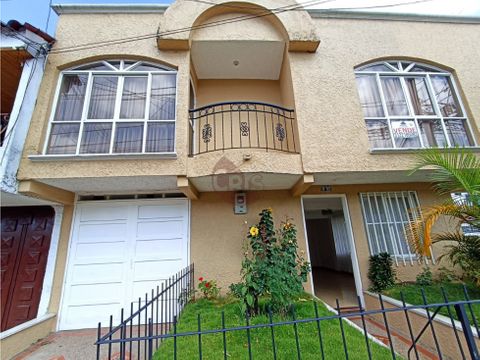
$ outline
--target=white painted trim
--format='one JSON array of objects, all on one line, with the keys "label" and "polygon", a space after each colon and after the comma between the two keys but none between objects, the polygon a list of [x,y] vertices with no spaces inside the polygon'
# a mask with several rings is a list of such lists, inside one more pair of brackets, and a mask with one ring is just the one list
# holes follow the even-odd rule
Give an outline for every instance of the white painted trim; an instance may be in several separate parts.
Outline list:
[{"label": "white painted trim", "polygon": [[[480,23],[480,17],[462,16],[429,15],[421,14],[395,13],[364,11],[357,11],[337,9],[333,10],[327,9],[306,9],[305,11],[313,18],[329,18],[352,19],[381,20],[404,21],[410,21],[454,23],[470,23],[475,24]],[[54,4],[51,6],[57,15],[68,14],[110,13],[164,13],[170,6],[166,4]]]},{"label": "white painted trim", "polygon": [[[306,252],[309,263],[311,264],[309,246],[307,229],[306,224],[306,219],[304,205],[304,200],[303,202],[304,197],[302,195],[301,200],[301,204],[302,216],[304,232],[304,236],[306,243]],[[313,276],[312,271],[310,271],[309,275],[311,286],[311,292],[313,296],[315,296],[315,292]]]},{"label": "white painted trim", "polygon": [[95,13],[164,13],[169,6],[168,4],[53,4],[51,7],[57,15],[68,14],[76,14],[80,13],[84,14]]},{"label": "white painted trim", "polygon": [[52,230],[50,246],[47,261],[46,269],[44,277],[43,284],[42,292],[40,302],[37,314],[37,318],[46,314],[48,314],[48,309],[51,297],[52,292],[54,275],[56,266],[56,260],[59,241],[63,216],[63,206],[57,206],[53,206],[55,213],[53,230]]},{"label": "white painted trim", "polygon": [[56,314],[50,313],[44,315],[18,325],[12,328],[0,333],[0,340],[2,340],[8,337],[18,333],[24,330],[34,326],[52,318],[56,316]]},{"label": "white painted trim", "polygon": [[120,153],[116,154],[114,153],[112,154],[84,154],[80,155],[68,154],[64,155],[60,154],[48,155],[29,155],[28,158],[33,161],[37,162],[44,161],[63,161],[67,160],[71,161],[96,160],[124,160],[128,159],[133,160],[153,159],[160,160],[173,160],[177,159],[177,153],[138,153],[124,154]]},{"label": "white painted trim", "polygon": [[476,24],[480,23],[480,17],[472,16],[453,16],[404,13],[394,13],[365,11],[356,11],[345,9],[346,10],[338,9],[308,9],[306,10],[312,18],[325,18],[348,19],[380,20],[400,21],[421,22],[455,23],[459,23]]},{"label": "white painted trim", "polygon": [[[441,314],[437,314],[433,320],[447,326],[452,327],[452,322],[450,318]],[[387,303],[388,303],[397,307],[403,307],[403,303],[400,301],[387,296],[382,294],[382,300]],[[411,309],[409,311],[428,319],[427,311],[423,309]],[[455,328],[458,330],[464,332],[460,321],[454,319]],[[479,335],[476,330],[474,326],[470,326],[474,337],[479,338]],[[365,291],[365,293],[375,298],[379,298],[378,294],[369,291]],[[416,306],[411,304],[407,303],[406,302],[406,306]]]},{"label": "white painted trim", "polygon": [[[357,251],[353,233],[353,230],[350,218],[350,213],[349,211],[347,198],[346,194],[320,194],[318,195],[302,195],[302,199],[301,203],[302,207],[302,213],[304,225],[306,244],[307,242],[307,252],[309,263],[310,261],[310,256],[309,249],[308,236],[306,228],[306,220],[303,200],[310,198],[340,198],[342,203],[342,208],[345,221],[349,238],[349,243],[351,251],[351,256],[354,279],[355,279],[355,284],[357,295],[359,296],[362,307],[365,305],[363,293],[363,287],[361,278],[359,265],[357,255]],[[311,272],[310,275],[313,295],[314,293],[313,275]]]}]

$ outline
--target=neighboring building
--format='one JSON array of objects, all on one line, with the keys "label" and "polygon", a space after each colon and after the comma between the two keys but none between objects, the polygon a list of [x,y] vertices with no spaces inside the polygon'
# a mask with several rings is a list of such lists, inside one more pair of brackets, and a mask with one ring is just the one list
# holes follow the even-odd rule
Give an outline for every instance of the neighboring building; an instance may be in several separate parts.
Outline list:
[{"label": "neighboring building", "polygon": [[[49,252],[52,235],[55,236],[54,223],[60,226],[62,207],[52,207],[53,202],[30,198],[18,193],[18,182],[16,177],[45,66],[47,53],[55,41],[51,36],[27,23],[23,24],[14,20],[1,24],[1,45],[0,49],[1,73],[1,107],[0,150],[1,166],[0,170],[1,216],[1,339],[10,336],[19,325],[32,322],[48,313],[49,293],[52,285],[55,259]],[[49,263],[47,272],[47,258]]]},{"label": "neighboring building", "polygon": [[[243,242],[249,226],[257,223],[260,210],[271,207],[278,223],[287,216],[297,224],[300,248],[306,252],[315,269],[305,288],[329,302],[337,296],[346,304],[368,288],[368,256],[386,250],[394,256],[399,280],[413,280],[422,267],[407,245],[403,230],[411,217],[419,216],[415,208],[440,201],[430,189],[425,170],[408,177],[416,151],[431,146],[465,146],[478,150],[480,107],[479,19],[297,9],[287,1],[261,0],[218,4],[178,0],[171,5],[54,5],[59,17],[57,41],[49,56],[18,173],[19,193],[63,205],[63,217],[56,255],[55,272],[48,310],[54,316],[24,331],[24,344],[45,335],[48,331],[92,327],[192,261],[199,276],[216,279],[223,290],[239,279]],[[20,344],[19,338],[11,336],[2,342],[5,349]],[[246,193],[246,212],[234,199]]]}]

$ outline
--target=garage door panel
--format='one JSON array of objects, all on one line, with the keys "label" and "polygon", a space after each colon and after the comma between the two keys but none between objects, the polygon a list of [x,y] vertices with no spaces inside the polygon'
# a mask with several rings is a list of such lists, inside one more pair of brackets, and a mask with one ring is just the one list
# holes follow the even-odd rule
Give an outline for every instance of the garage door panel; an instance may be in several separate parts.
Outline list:
[{"label": "garage door panel", "polygon": [[128,230],[126,222],[120,223],[113,223],[97,222],[99,223],[80,224],[78,230],[78,242],[82,243],[93,242],[112,242],[126,240],[127,238],[127,232]]},{"label": "garage door panel", "polygon": [[71,288],[68,300],[70,306],[82,306],[106,303],[121,303],[123,300],[125,283],[119,282],[115,283],[102,283],[78,285],[72,285]]},{"label": "garage door panel", "polygon": [[185,216],[185,205],[183,204],[179,205],[175,205],[166,203],[165,205],[146,205],[138,207],[138,219],[159,218],[176,218]]},{"label": "garage door panel", "polygon": [[99,321],[107,321],[110,314],[116,315],[122,307],[129,309],[131,301],[138,301],[139,296],[144,299],[146,291],[151,297],[151,292],[167,278],[177,272],[188,264],[188,202],[184,200],[165,199],[143,200],[100,202],[78,203],[76,212],[69,255],[59,328],[70,329],[96,327]]},{"label": "garage door panel", "polygon": [[119,303],[109,303],[107,304],[97,304],[89,306],[74,306],[67,308],[63,316],[66,319],[61,326],[65,329],[88,328],[93,328],[92,324],[98,324],[98,322],[102,322],[102,324],[108,324],[110,314],[118,314],[122,305]]},{"label": "garage door panel", "polygon": [[134,264],[133,279],[134,281],[143,280],[155,280],[168,277],[173,275],[172,269],[182,269],[182,260],[180,257],[179,259],[168,261],[159,260],[157,261],[136,261]]},{"label": "garage door panel", "polygon": [[80,221],[83,222],[93,221],[124,220],[128,219],[128,207],[122,206],[113,205],[109,206],[101,205],[103,206],[85,206],[80,209]]},{"label": "garage door panel", "polygon": [[184,221],[180,219],[176,220],[163,220],[139,222],[137,226],[137,239],[163,239],[182,238],[183,234],[183,229]]},{"label": "garage door panel", "polygon": [[122,242],[102,243],[89,243],[77,244],[74,249],[75,263],[100,263],[120,261],[124,261],[126,257],[127,247],[127,242],[126,241]]},{"label": "garage door panel", "polygon": [[124,275],[124,263],[104,263],[102,264],[83,264],[85,265],[78,264],[74,266],[71,272],[71,284],[91,284],[93,278],[97,283],[116,282],[122,282]]},{"label": "garage door panel", "polygon": [[156,240],[137,240],[135,246],[135,251],[136,259],[147,260],[147,259],[158,260],[163,260],[178,259],[182,257],[183,250],[183,246],[181,244],[181,238],[175,238],[166,240],[162,239]]}]

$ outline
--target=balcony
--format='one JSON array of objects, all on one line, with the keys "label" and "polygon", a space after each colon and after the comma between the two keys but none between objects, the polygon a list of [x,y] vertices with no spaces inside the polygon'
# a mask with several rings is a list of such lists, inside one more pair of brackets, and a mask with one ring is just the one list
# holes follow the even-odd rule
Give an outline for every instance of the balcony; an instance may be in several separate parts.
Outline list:
[{"label": "balcony", "polygon": [[299,153],[297,126],[294,110],[267,103],[242,101],[243,102],[224,102],[211,104],[198,108],[189,111],[190,121],[190,156],[217,151],[223,151],[231,149],[263,149],[267,151],[278,151],[290,153]]}]

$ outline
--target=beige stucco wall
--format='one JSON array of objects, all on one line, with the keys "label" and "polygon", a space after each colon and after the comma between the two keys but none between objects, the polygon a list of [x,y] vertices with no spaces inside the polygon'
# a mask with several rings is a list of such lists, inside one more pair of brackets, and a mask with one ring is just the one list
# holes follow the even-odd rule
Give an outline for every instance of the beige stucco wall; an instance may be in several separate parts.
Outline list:
[{"label": "beige stucco wall", "polygon": [[[188,170],[188,93],[191,70],[189,51],[160,51],[153,37],[144,40],[91,48],[84,50],[50,55],[31,125],[18,175],[20,179],[36,179],[162,175],[178,175],[201,176],[205,172],[196,173],[196,169],[211,169],[208,158]],[[366,129],[358,98],[353,69],[356,65],[383,57],[422,59],[451,69],[458,80],[471,123],[477,128],[480,117],[480,90],[477,85],[480,63],[471,60],[480,38],[480,26],[468,24],[321,18],[311,20],[321,36],[322,43],[316,53],[301,53],[291,52],[285,57],[280,81],[250,81],[208,80],[196,81],[198,104],[234,98],[282,103],[296,109],[303,171],[309,173],[363,171],[386,171],[407,169],[411,167],[412,154],[394,154],[370,155]],[[32,162],[27,155],[41,154],[60,69],[96,58],[136,58],[164,62],[178,68],[178,98],[176,140],[177,159],[153,159],[69,161]],[[59,16],[56,49],[97,41],[112,41],[127,33],[132,36],[155,32],[161,19],[169,14],[168,9],[166,14],[71,14]],[[257,39],[270,38],[272,34],[269,27],[265,26],[265,32],[257,32]],[[445,44],[455,44],[455,51],[445,51]],[[189,21],[187,15],[184,20],[176,19],[177,25]],[[270,155],[272,161],[281,162],[280,158]],[[184,4],[184,12],[195,11]],[[246,26],[242,23],[237,23],[239,29]],[[84,20],[88,16],[88,27]]]},{"label": "beige stucco wall", "polygon": [[[50,54],[28,134],[18,175],[19,179],[35,179],[93,177],[163,175],[186,174],[186,162],[188,151],[188,95],[190,78],[189,52],[159,52],[154,37],[145,40],[93,48],[81,51],[54,54]],[[27,156],[42,153],[44,141],[60,70],[67,67],[100,58],[125,58],[142,59],[165,63],[178,69],[176,140],[177,160],[147,159],[117,160],[65,161],[33,162]],[[72,14],[60,16],[58,25],[56,49],[87,43],[101,41],[109,41],[124,37],[126,33],[130,37],[156,32],[161,14],[114,14],[110,15],[94,14],[82,15]],[[84,21],[88,16],[88,22]]]},{"label": "beige stucco wall", "polygon": [[23,330],[0,341],[1,355],[1,360],[8,360],[12,359],[15,355],[19,353],[25,349],[30,345],[35,342],[46,337],[55,327],[56,317],[54,317],[46,320]]},{"label": "beige stucco wall", "polygon": [[[300,199],[291,197],[288,191],[252,191],[247,194],[248,213],[244,215],[235,215],[233,211],[234,193],[230,192],[202,193],[200,199],[191,203],[191,259],[195,264],[196,277],[202,276],[209,279],[216,279],[224,291],[228,291],[229,284],[240,281],[240,270],[244,252],[243,247],[249,227],[258,223],[260,210],[272,207],[276,226],[279,227],[281,222],[287,218],[292,218],[297,227],[299,248],[305,252],[306,248]],[[304,287],[310,290],[310,282]]]},{"label": "beige stucco wall", "polygon": [[198,80],[196,90],[196,106],[199,107],[217,102],[240,101],[252,101],[265,102],[282,106],[283,102],[279,81],[269,80]]},{"label": "beige stucco wall", "polygon": [[[321,38],[321,45],[315,54],[290,53],[290,60],[302,151],[302,155],[305,172],[326,172],[391,170],[410,169],[413,155],[393,153],[378,155],[369,154],[369,146],[366,128],[356,88],[354,67],[360,64],[384,57],[415,59],[436,64],[448,69],[452,69],[464,94],[463,102],[469,110],[470,121],[478,127],[480,123],[480,90],[478,86],[480,70],[480,62],[471,60],[478,57],[478,43],[480,43],[480,25],[470,24],[393,21],[345,19],[325,19],[314,19]],[[319,154],[335,154],[335,156],[319,156]]]},{"label": "beige stucco wall", "polygon": [[[271,207],[277,224],[286,217],[293,218],[298,230],[298,240],[300,249],[305,250],[307,246],[305,241],[302,209],[300,197],[292,198],[289,192],[281,191],[252,191],[247,193],[248,215],[235,215],[233,212],[234,192],[202,193],[200,199],[191,203],[191,259],[195,263],[197,275],[216,279],[223,288],[227,288],[230,283],[238,281],[243,252],[242,247],[249,227],[258,222],[258,214],[262,209]],[[412,190],[417,192],[421,206],[429,206],[438,201],[436,196],[426,184],[418,183],[400,184],[361,185],[351,186],[334,186],[331,193],[321,192],[319,187],[312,187],[305,195],[320,195],[325,196],[339,194],[346,195],[355,244],[355,248],[360,270],[363,289],[369,288],[368,273],[369,250],[359,197],[359,192],[404,191]],[[412,265],[400,263],[396,268],[398,281],[414,281],[417,274],[423,269],[423,265],[416,262]],[[438,263],[430,266],[434,272],[446,263]],[[433,230],[440,231],[446,224],[441,221]],[[438,257],[442,251],[440,247],[434,247],[434,254]],[[305,287],[306,291],[311,291],[310,282]]]}]

